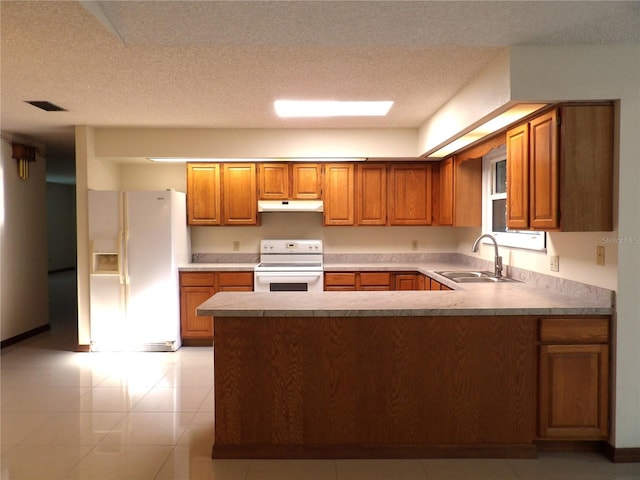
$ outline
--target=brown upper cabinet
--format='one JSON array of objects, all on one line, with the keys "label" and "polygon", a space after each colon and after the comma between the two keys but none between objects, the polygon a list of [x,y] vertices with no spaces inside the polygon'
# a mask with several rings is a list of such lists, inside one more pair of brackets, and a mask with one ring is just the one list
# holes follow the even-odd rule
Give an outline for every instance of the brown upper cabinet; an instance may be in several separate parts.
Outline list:
[{"label": "brown upper cabinet", "polygon": [[267,200],[292,199],[317,199],[321,198],[321,164],[295,163],[258,163],[259,191],[259,198]]},{"label": "brown upper cabinet", "polygon": [[614,106],[610,103],[571,103],[561,105],[507,131],[507,226],[513,229],[578,231],[611,231],[613,227],[613,161],[614,139]]},{"label": "brown upper cabinet", "polygon": [[254,163],[234,163],[232,164],[223,164],[223,223],[226,225],[258,225],[257,205],[256,170]]},{"label": "brown upper cabinet", "polygon": [[432,225],[432,184],[431,165],[427,163],[391,164],[388,171],[388,217],[390,225]]},{"label": "brown upper cabinet", "polygon": [[257,225],[259,221],[257,210],[256,165],[252,163],[217,164],[213,163],[187,163],[187,217],[189,225],[198,226],[239,225]]},{"label": "brown upper cabinet", "polygon": [[187,163],[187,221],[188,225],[199,226],[211,226],[222,224],[221,209],[221,193],[220,174],[221,168],[220,164],[204,163]]},{"label": "brown upper cabinet", "polygon": [[356,223],[359,225],[386,225],[387,221],[387,165],[384,163],[373,163],[371,164],[357,164],[356,169]]},{"label": "brown upper cabinet", "polygon": [[354,225],[355,185],[355,165],[351,163],[337,163],[335,164],[325,164],[323,177],[324,181],[323,194],[324,225]]},{"label": "brown upper cabinet", "polygon": [[466,227],[472,226],[477,227],[482,226],[482,157],[495,148],[505,144],[505,135],[502,133],[489,138],[450,157],[444,159],[438,163],[434,163],[432,168],[433,182],[433,197],[434,225],[446,225]]}]

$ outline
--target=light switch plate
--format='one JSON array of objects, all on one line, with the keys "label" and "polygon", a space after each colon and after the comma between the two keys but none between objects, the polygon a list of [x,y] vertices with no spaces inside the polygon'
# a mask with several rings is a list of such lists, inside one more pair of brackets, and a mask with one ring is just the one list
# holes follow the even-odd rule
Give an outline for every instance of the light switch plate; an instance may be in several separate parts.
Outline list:
[{"label": "light switch plate", "polygon": [[559,270],[559,256],[555,255],[554,255],[550,257],[550,271],[558,272]]},{"label": "light switch plate", "polygon": [[597,246],[596,261],[597,265],[601,265],[601,266],[605,265],[605,247],[603,246]]}]

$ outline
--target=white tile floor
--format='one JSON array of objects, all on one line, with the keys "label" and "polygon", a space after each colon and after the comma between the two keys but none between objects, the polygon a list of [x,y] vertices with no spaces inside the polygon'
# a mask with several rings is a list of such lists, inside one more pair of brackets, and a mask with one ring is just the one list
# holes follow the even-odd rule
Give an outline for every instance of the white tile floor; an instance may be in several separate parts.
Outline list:
[{"label": "white tile floor", "polygon": [[613,464],[600,455],[589,453],[557,454],[545,453],[532,460],[210,460],[210,451],[213,441],[212,348],[183,348],[175,353],[73,353],[74,334],[68,323],[55,320],[52,331],[3,350],[1,358],[1,480],[114,479],[319,480],[575,480],[623,480],[640,479],[640,464]]}]

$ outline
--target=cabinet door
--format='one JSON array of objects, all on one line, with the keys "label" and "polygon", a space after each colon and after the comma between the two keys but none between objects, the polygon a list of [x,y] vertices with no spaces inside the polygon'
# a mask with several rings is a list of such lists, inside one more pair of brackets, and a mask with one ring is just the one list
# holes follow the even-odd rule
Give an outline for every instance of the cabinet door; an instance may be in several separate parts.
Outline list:
[{"label": "cabinet door", "polygon": [[431,165],[425,164],[402,164],[400,165],[391,165],[389,172],[388,193],[389,225],[430,225],[432,216],[431,203]]},{"label": "cabinet door", "polygon": [[524,124],[507,131],[507,225],[509,229],[529,229],[529,128],[529,124]]},{"label": "cabinet door", "polygon": [[285,163],[263,164],[258,164],[259,184],[259,194],[261,199],[285,199],[289,198],[289,165]]},{"label": "cabinet door", "polygon": [[353,164],[325,164],[323,196],[324,198],[324,225],[354,225],[354,173],[355,169]]},{"label": "cabinet door", "polygon": [[422,284],[420,287],[420,274],[395,274],[395,290],[424,290],[424,280],[422,280]]},{"label": "cabinet door", "polygon": [[609,347],[604,344],[590,345],[540,345],[539,366],[539,434],[541,438],[572,439],[581,439],[585,440],[604,439],[608,438],[608,395],[609,373]]},{"label": "cabinet door", "polygon": [[453,225],[454,221],[454,199],[453,195],[454,191],[454,158],[450,157],[440,162],[439,167],[439,225]]},{"label": "cabinet door", "polygon": [[212,296],[215,292],[214,287],[202,286],[197,287],[191,286],[187,286],[180,289],[181,321],[181,336],[182,340],[185,345],[210,345],[213,338],[213,317],[196,316],[196,308],[201,304]]},{"label": "cabinet door", "polygon": [[321,166],[318,164],[291,164],[292,178],[292,199],[317,199],[321,198]]},{"label": "cabinet door", "polygon": [[542,230],[553,230],[559,228],[559,167],[557,113],[555,109],[531,121],[529,125],[529,147],[530,191],[529,199],[530,203],[530,220],[529,225],[531,229]]},{"label": "cabinet door", "polygon": [[257,197],[255,164],[225,164],[223,170],[223,220],[225,225],[257,225]]},{"label": "cabinet door", "polygon": [[221,224],[220,196],[220,164],[198,163],[187,163],[187,224],[195,226],[208,226]]},{"label": "cabinet door", "polygon": [[372,164],[368,165],[358,165],[356,173],[357,195],[356,194],[357,207],[356,212],[358,225],[385,225],[387,220],[387,193],[386,164]]}]

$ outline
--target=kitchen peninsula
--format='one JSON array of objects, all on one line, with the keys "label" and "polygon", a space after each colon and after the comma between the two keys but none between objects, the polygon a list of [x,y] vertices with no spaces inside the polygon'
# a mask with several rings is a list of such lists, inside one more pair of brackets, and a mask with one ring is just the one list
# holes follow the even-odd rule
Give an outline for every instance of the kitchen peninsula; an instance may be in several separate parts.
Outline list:
[{"label": "kitchen peninsula", "polygon": [[[199,306],[197,315],[214,316],[215,438],[212,454],[214,458],[536,457],[539,440],[606,440],[608,436],[608,350],[611,298],[567,295],[521,282],[456,285],[450,282],[450,291],[324,292],[221,292]],[[585,379],[582,363],[570,365],[579,369],[580,378],[557,387],[549,370],[568,366],[557,360],[556,344],[580,353],[589,370],[597,362],[592,377]],[[567,409],[556,388],[580,389],[580,406]],[[429,268],[419,270],[446,284],[447,280]],[[590,394],[597,388],[596,399],[585,398],[585,387]]]}]

